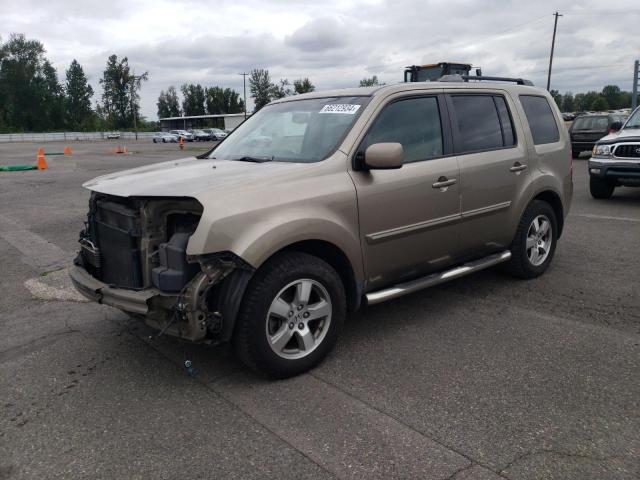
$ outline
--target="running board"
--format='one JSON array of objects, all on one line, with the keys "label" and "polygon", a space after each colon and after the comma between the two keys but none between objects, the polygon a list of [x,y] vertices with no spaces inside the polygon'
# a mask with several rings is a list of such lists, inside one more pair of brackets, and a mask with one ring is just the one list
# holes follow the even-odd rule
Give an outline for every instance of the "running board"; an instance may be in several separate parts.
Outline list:
[{"label": "running board", "polygon": [[507,250],[503,252],[485,257],[442,272],[436,273],[410,281],[398,284],[394,286],[381,290],[369,293],[365,295],[367,305],[373,305],[405,295],[461,277],[496,265],[508,261],[511,257],[511,252]]}]

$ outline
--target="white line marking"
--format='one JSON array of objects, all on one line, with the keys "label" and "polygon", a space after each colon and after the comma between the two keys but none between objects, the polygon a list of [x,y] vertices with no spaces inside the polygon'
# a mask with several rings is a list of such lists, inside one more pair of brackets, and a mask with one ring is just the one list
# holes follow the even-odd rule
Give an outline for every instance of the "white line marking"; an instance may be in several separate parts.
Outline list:
[{"label": "white line marking", "polygon": [[36,268],[50,267],[56,265],[61,265],[64,261],[69,261],[71,255],[39,235],[32,232],[20,223],[11,219],[5,215],[0,214],[0,237],[11,245],[24,255],[23,262]]},{"label": "white line marking", "polygon": [[569,216],[575,216],[589,218],[608,220],[612,220],[632,222],[636,222],[640,223],[640,219],[636,218],[624,217],[619,217],[602,215],[588,214],[572,214]]}]

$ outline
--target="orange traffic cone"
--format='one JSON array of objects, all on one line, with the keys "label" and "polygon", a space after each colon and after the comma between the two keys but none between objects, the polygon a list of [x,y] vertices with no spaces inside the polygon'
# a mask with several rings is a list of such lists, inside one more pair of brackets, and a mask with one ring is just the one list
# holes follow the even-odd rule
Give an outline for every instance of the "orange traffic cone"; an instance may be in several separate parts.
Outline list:
[{"label": "orange traffic cone", "polygon": [[184,147],[184,141],[183,137],[180,137],[179,140],[179,148],[182,150]]},{"label": "orange traffic cone", "polygon": [[45,155],[45,151],[43,147],[39,147],[37,153],[38,156],[43,155],[43,156]]},{"label": "orange traffic cone", "polygon": [[48,167],[44,154],[40,154],[40,152],[37,157],[37,169],[39,170],[43,170],[48,168]]},{"label": "orange traffic cone", "polygon": [[69,146],[65,146],[63,152],[66,155],[72,155],[72,148]]}]

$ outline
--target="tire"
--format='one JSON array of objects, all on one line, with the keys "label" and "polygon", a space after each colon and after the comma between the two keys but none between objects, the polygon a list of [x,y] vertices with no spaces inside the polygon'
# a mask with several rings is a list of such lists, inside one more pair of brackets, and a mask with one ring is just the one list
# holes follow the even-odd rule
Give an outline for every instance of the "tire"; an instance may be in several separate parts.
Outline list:
[{"label": "tire", "polygon": [[[286,378],[306,372],[320,363],[334,347],[346,315],[346,297],[343,284],[338,274],[328,263],[314,256],[299,252],[290,252],[276,255],[258,270],[247,287],[236,322],[233,341],[236,353],[243,363],[254,370],[273,378]],[[297,303],[296,292],[303,301]],[[305,295],[306,290],[311,294]]]},{"label": "tire", "polygon": [[[553,208],[546,202],[539,200],[533,200],[526,208],[518,225],[516,233],[510,249],[512,257],[505,265],[505,270],[512,275],[519,278],[528,279],[536,278],[544,273],[550,265],[555,252],[558,233],[558,222]],[[537,221],[538,227],[533,223]],[[547,226],[545,231],[545,221]]]},{"label": "tire", "polygon": [[581,151],[577,150],[572,150],[572,158],[574,159],[578,159],[580,155]]},{"label": "tire", "polygon": [[166,143],[166,139],[164,137],[162,140],[162,143]]},{"label": "tire", "polygon": [[157,143],[157,140],[155,138],[151,141],[153,141],[153,143]]},{"label": "tire", "polygon": [[615,189],[615,185],[609,182],[605,179],[602,179],[594,177],[590,177],[590,192],[593,198],[598,199],[607,199],[611,197]]}]

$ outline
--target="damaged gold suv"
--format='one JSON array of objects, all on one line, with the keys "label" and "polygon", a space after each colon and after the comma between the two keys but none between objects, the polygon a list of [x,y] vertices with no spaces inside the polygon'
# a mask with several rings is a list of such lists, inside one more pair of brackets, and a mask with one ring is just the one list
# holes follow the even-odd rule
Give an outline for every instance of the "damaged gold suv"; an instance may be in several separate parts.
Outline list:
[{"label": "damaged gold suv", "polygon": [[100,177],[83,185],[92,191],[86,225],[80,236],[80,250],[70,274],[78,290],[89,298],[132,314],[158,330],[190,341],[216,344],[230,341],[245,364],[276,378],[302,373],[318,364],[334,346],[347,313],[502,263],[517,277],[532,278],[542,274],[549,266],[569,208],[572,192],[571,146],[561,116],[549,94],[514,78],[502,82],[466,81],[459,77],[443,82],[429,82],[313,93],[279,100],[261,109],[206,155],[157,164]]}]

